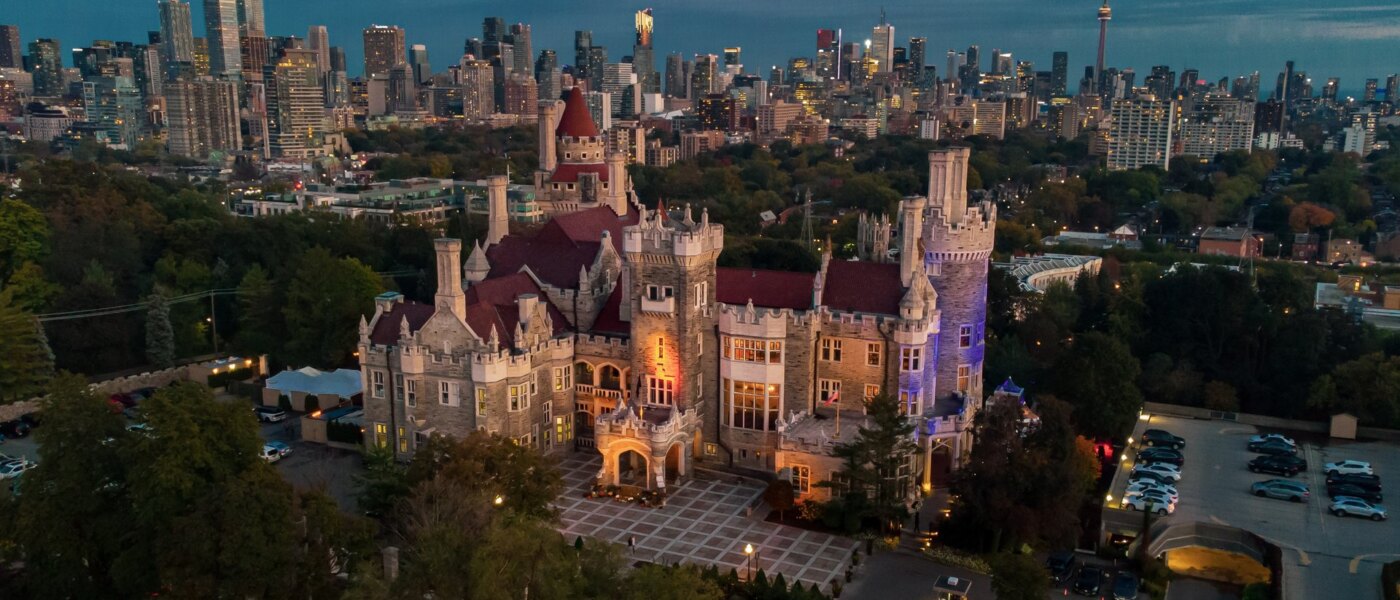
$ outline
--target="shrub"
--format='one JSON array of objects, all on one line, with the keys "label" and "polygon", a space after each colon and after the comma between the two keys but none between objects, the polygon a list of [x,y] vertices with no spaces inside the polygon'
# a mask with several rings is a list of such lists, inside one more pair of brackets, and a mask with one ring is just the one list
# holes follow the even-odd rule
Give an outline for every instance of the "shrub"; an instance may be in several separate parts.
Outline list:
[{"label": "shrub", "polygon": [[938,546],[922,550],[924,554],[940,564],[968,569],[983,574],[990,574],[991,566],[982,558],[961,553],[950,548]]},{"label": "shrub", "polygon": [[307,413],[311,413],[320,409],[320,404],[319,399],[316,395],[308,394],[305,399],[304,404],[304,411]]},{"label": "shrub", "polygon": [[289,396],[285,394],[280,394],[278,398],[278,406],[281,410],[289,412],[293,411],[291,400]]},{"label": "shrub", "polygon": [[326,424],[327,441],[356,445],[363,445],[363,432],[361,427],[354,423],[335,421],[331,421]]}]

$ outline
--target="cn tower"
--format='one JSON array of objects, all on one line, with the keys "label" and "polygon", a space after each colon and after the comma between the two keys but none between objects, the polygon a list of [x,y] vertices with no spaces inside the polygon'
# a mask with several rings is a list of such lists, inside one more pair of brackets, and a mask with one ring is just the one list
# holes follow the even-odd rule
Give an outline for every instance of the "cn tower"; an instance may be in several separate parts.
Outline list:
[{"label": "cn tower", "polygon": [[1104,58],[1108,23],[1111,19],[1111,9],[1108,4],[1108,0],[1104,0],[1103,5],[1098,9],[1097,16],[1100,26],[1098,49],[1094,83],[1096,87],[1102,79],[1104,70]]}]

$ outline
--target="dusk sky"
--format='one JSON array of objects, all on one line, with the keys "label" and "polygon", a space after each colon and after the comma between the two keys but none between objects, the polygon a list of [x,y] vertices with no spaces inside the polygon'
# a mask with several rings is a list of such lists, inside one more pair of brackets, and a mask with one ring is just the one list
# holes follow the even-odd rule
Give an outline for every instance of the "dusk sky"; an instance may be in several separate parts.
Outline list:
[{"label": "dusk sky", "polygon": [[[1107,55],[1110,66],[1135,68],[1139,83],[1153,64],[1167,64],[1177,71],[1196,67],[1208,81],[1260,70],[1267,95],[1285,59],[1292,59],[1320,85],[1327,76],[1341,76],[1343,92],[1358,94],[1366,77],[1381,78],[1400,69],[1400,4],[1368,0],[1306,0],[1114,0]],[[595,43],[607,46],[611,61],[631,53],[632,12],[648,5],[596,0],[528,0],[521,2],[490,2],[479,0],[265,0],[269,34],[305,36],[308,24],[328,25],[332,44],[345,47],[353,75],[361,69],[360,30],[372,23],[404,26],[410,44],[427,44],[436,71],[459,59],[465,38],[481,36],[481,20],[488,15],[533,25],[534,51],[549,48],[560,52],[561,62],[571,62],[574,29],[592,29]],[[879,19],[880,4],[840,0],[655,0],[657,69],[663,69],[666,53],[718,53],[727,45],[742,46],[745,66],[759,73],[794,56],[812,56],[818,27],[844,28],[847,40],[863,41]],[[887,0],[883,4],[902,47],[912,35],[929,38],[930,63],[943,70],[945,50],[979,44],[986,54],[999,47],[1048,71],[1051,51],[1069,50],[1073,81],[1092,60],[1097,36],[1096,0],[982,0],[974,3],[939,0]],[[96,39],[144,41],[146,31],[159,28],[155,0],[56,0],[44,2],[7,1],[0,22],[20,25],[23,38],[56,37],[66,47],[78,47]],[[201,0],[193,1],[196,36],[204,36]]]}]

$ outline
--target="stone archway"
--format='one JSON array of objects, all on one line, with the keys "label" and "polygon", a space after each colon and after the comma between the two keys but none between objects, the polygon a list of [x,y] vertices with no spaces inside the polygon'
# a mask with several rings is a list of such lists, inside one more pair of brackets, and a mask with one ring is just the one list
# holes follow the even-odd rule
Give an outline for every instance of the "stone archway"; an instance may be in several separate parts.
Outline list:
[{"label": "stone archway", "polygon": [[664,463],[665,478],[668,485],[678,483],[682,477],[688,475],[685,453],[684,449],[685,445],[679,441],[670,446],[665,456]]},{"label": "stone archway", "polygon": [[646,489],[650,487],[649,482],[650,476],[649,461],[648,457],[637,451],[628,449],[621,452],[617,457],[616,474],[617,484],[634,486]]}]

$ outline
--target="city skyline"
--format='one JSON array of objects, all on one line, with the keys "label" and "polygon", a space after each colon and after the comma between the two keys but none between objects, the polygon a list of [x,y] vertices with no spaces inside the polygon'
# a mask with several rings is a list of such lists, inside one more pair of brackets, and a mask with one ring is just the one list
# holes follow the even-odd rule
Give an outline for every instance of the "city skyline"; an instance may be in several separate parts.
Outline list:
[{"label": "city skyline", "polygon": [[[385,9],[363,1],[308,0],[294,4],[275,0],[266,6],[269,35],[305,35],[308,25],[328,25],[331,44],[345,48],[350,65],[362,65],[360,32],[371,23],[403,26],[410,44],[425,44],[434,56],[457,56],[466,38],[480,36],[480,20],[488,15],[533,25],[536,49],[569,50],[575,29],[592,30],[595,44],[617,49],[610,57],[617,61],[630,50],[635,36],[633,14],[644,7],[655,9],[657,55],[717,53],[727,45],[743,46],[747,70],[760,73],[793,57],[814,55],[816,28],[843,28],[849,41],[864,41],[880,17],[879,7],[857,10],[827,2],[783,2],[761,5],[722,0],[698,8],[669,0],[633,5],[593,3],[581,5],[545,0],[528,11],[498,12],[501,7],[478,1],[438,0]],[[1159,64],[1198,69],[1206,81],[1258,71],[1266,77],[1280,71],[1284,60],[1293,60],[1317,82],[1340,76],[1343,95],[1360,96],[1364,78],[1383,77],[1397,68],[1375,60],[1391,53],[1386,44],[1400,37],[1400,26],[1386,23],[1400,16],[1400,6],[1376,6],[1361,0],[1345,0],[1321,9],[1297,0],[1288,0],[1266,7],[1192,0],[1153,4],[1140,0],[1113,1],[1114,19],[1108,35],[1106,66],[1145,72]],[[1072,74],[1093,63],[1097,42],[1096,1],[1050,6],[1018,0],[994,0],[978,10],[952,13],[914,1],[892,2],[884,6],[889,22],[896,26],[895,45],[906,46],[910,37],[927,37],[932,55],[972,44],[1005,49],[1045,70],[1054,51],[1067,50]],[[140,40],[159,27],[158,11],[84,1],[92,18],[73,21],[68,6],[40,5],[10,17],[26,42],[41,37],[58,39],[65,48],[80,47],[95,39]],[[203,2],[192,2],[195,25],[203,25]],[[460,17],[443,19],[444,11]],[[1025,33],[1034,23],[1035,35]]]}]

